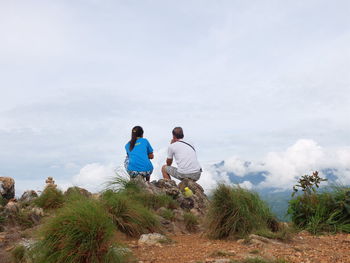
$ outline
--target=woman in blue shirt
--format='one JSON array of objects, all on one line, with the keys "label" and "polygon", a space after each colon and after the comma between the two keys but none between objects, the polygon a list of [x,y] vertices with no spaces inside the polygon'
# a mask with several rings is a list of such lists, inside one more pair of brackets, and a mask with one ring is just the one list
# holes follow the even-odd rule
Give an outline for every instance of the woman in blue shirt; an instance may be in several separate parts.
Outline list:
[{"label": "woman in blue shirt", "polygon": [[143,129],[139,126],[135,126],[132,130],[131,136],[131,140],[125,145],[127,156],[125,163],[125,167],[130,177],[133,178],[137,177],[139,175],[143,176],[147,180],[145,181],[150,181],[150,176],[153,171],[153,166],[150,160],[154,158],[153,149],[147,139],[143,138]]}]

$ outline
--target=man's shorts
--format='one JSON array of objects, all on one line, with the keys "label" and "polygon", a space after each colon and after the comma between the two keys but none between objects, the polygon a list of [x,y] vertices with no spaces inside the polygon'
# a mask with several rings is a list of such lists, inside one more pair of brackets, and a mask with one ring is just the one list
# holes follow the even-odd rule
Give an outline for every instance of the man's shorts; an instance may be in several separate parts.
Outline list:
[{"label": "man's shorts", "polygon": [[199,180],[201,173],[201,171],[200,171],[193,173],[186,174],[180,173],[178,172],[176,167],[170,166],[166,166],[166,172],[171,176],[177,179],[182,180],[186,178],[196,181]]}]

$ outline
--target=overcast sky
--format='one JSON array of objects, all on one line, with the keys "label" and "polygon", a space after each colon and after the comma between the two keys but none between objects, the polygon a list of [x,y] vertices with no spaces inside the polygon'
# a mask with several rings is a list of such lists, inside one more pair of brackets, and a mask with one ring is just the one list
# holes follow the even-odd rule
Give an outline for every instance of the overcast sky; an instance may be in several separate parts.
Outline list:
[{"label": "overcast sky", "polygon": [[295,0],[291,1],[203,1],[155,1],[70,0],[66,1],[16,1],[0,0],[0,176],[14,177],[20,190],[44,184],[45,177],[52,175],[58,184],[81,183],[85,180],[98,179],[102,173],[120,165],[125,155],[124,146],[129,139],[133,125],[141,125],[159,158],[159,165],[163,162],[164,152],[171,138],[172,127],[180,125],[184,128],[186,138],[195,144],[203,166],[221,160],[255,160],[259,163],[274,154],[284,152],[286,157],[290,147],[309,144],[326,152],[348,152],[350,137],[349,115],[350,111],[350,1]]}]

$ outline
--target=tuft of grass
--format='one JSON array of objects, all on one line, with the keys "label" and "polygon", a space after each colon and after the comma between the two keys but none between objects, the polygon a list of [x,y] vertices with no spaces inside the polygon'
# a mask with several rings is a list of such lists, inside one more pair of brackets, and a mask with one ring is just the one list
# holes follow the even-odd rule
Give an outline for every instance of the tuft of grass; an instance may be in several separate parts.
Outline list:
[{"label": "tuft of grass", "polygon": [[153,194],[146,192],[140,192],[134,195],[131,197],[135,200],[140,202],[145,206],[151,209],[156,210],[162,207],[165,207],[169,209],[175,209],[179,207],[179,203],[170,196],[165,194]]},{"label": "tuft of grass", "polygon": [[159,230],[159,222],[154,214],[150,210],[131,198],[129,195],[124,192],[115,192],[112,190],[106,190],[102,195],[102,201],[105,207],[111,216],[114,223],[121,232],[125,233],[130,236],[137,237],[141,235],[141,234],[153,232]]},{"label": "tuft of grass", "polygon": [[26,257],[26,253],[27,249],[22,245],[18,245],[20,246],[16,246],[11,252],[11,257],[14,263],[21,263],[26,262],[25,257]]},{"label": "tuft of grass", "polygon": [[305,229],[314,234],[319,234],[325,232],[330,233],[343,232],[350,233],[350,188],[344,187],[334,187],[334,188],[324,192],[319,192],[305,193],[292,199],[289,203],[288,213],[291,215],[293,223],[300,229]]},{"label": "tuft of grass", "polygon": [[95,263],[104,263],[125,262],[127,255],[120,249],[112,245],[112,240],[114,233],[114,226],[112,221],[100,202],[89,199],[80,199],[68,203],[62,208],[57,211],[57,215],[49,219],[43,226],[40,233],[41,237],[40,241],[36,243],[31,253],[36,263],[84,263],[88,262]]},{"label": "tuft of grass", "polygon": [[288,227],[284,227],[279,230],[280,231],[274,232],[273,232],[267,229],[261,229],[257,231],[254,232],[254,234],[271,239],[275,239],[280,241],[285,242],[291,241],[295,230],[292,228]]},{"label": "tuft of grass", "polygon": [[185,225],[187,230],[190,232],[195,232],[198,228],[199,223],[198,221],[198,217],[194,215],[194,214],[190,212],[185,212],[183,216]]},{"label": "tuft of grass", "polygon": [[220,250],[216,250],[214,251],[209,255],[212,257],[226,257],[233,256],[236,254],[231,252]]},{"label": "tuft of grass", "polygon": [[210,238],[219,239],[223,239],[227,238],[231,239],[236,238],[243,238],[249,234],[262,229],[269,229],[271,226],[271,222],[276,221],[265,201],[261,200],[258,194],[238,187],[233,187],[220,184],[213,193],[212,200],[209,206],[209,209],[206,217],[207,233]]},{"label": "tuft of grass", "polygon": [[64,202],[64,196],[61,190],[58,189],[53,187],[46,187],[42,193],[39,197],[35,199],[34,203],[38,206],[44,209],[54,209],[58,208],[62,206]]},{"label": "tuft of grass", "polygon": [[169,209],[165,209],[160,212],[160,216],[161,216],[166,219],[172,221],[173,221],[175,216],[173,211]]}]

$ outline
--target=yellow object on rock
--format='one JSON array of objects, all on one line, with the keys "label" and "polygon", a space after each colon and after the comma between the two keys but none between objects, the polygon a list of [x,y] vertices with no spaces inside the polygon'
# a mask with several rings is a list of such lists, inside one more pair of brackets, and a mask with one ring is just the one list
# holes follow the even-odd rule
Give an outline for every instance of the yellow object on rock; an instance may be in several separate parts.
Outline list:
[{"label": "yellow object on rock", "polygon": [[184,190],[185,190],[184,195],[186,197],[191,197],[193,194],[192,190],[188,187],[185,187]]}]

